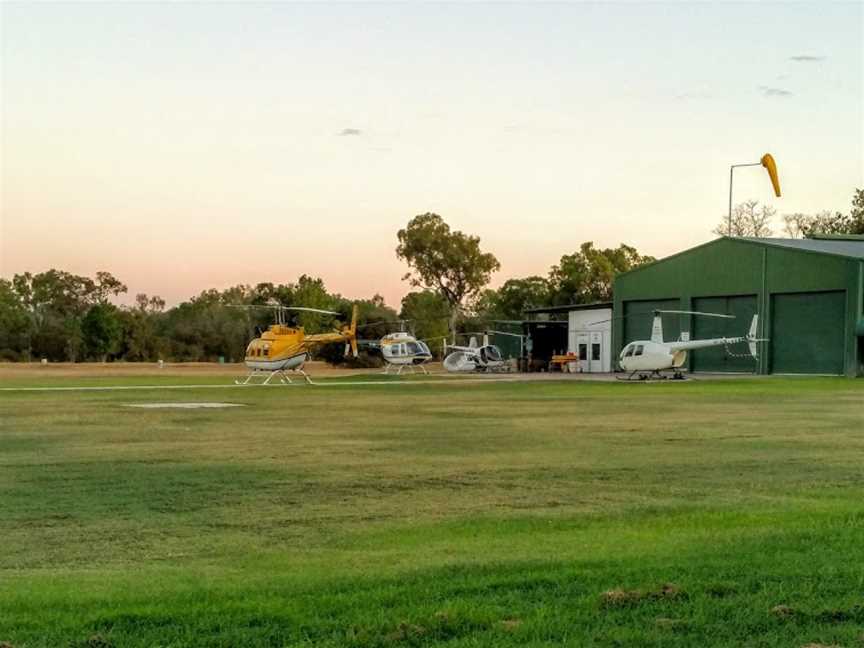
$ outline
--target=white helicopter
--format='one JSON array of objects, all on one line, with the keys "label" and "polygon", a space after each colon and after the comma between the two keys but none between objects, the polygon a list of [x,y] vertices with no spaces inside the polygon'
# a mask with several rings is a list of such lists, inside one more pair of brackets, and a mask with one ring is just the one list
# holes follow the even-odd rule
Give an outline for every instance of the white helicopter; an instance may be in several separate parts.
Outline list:
[{"label": "white helicopter", "polygon": [[475,372],[498,371],[504,368],[505,363],[500,350],[496,345],[488,344],[488,331],[484,335],[484,345],[478,345],[477,339],[471,335],[468,346],[449,345],[444,341],[444,357],[443,366],[449,372]]},{"label": "white helicopter", "polygon": [[653,310],[654,315],[651,339],[630,342],[623,348],[619,357],[619,364],[622,370],[630,373],[624,380],[632,380],[638,373],[638,380],[645,380],[662,377],[661,371],[673,371],[673,379],[684,379],[681,369],[686,361],[687,351],[718,346],[726,346],[746,341],[751,356],[757,360],[757,343],[767,341],[756,337],[758,324],[758,314],[753,316],[748,334],[740,337],[693,340],[663,341],[662,314],[680,314],[730,319],[734,319],[733,315],[673,310]]},{"label": "white helicopter", "polygon": [[432,354],[425,341],[417,339],[408,332],[396,332],[384,336],[379,343],[381,352],[385,362],[385,374],[389,374],[392,367],[396,369],[395,374],[400,375],[404,369],[409,368],[413,371],[418,367],[424,374],[428,374],[425,364],[432,359]]},{"label": "white helicopter", "polygon": [[379,340],[361,340],[358,344],[380,351],[385,363],[385,369],[384,373],[389,375],[393,369],[396,375],[400,375],[406,369],[410,369],[412,373],[419,368],[424,374],[428,374],[425,364],[431,360],[433,356],[426,342],[417,338],[412,334],[404,331],[404,324],[411,320],[400,320],[399,324],[403,330],[386,334]]}]

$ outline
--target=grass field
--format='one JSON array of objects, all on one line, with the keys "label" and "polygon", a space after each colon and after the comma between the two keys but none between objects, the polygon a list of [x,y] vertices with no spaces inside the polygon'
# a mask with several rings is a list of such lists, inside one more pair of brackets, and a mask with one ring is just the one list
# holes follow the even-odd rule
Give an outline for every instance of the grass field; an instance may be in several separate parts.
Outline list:
[{"label": "grass field", "polygon": [[[864,645],[864,380],[780,378],[663,384],[561,382],[219,389],[0,393],[0,645],[90,647],[268,646],[745,646]],[[158,410],[130,408],[129,403],[223,401],[246,405],[230,409]],[[124,384],[153,381],[128,375]]]}]

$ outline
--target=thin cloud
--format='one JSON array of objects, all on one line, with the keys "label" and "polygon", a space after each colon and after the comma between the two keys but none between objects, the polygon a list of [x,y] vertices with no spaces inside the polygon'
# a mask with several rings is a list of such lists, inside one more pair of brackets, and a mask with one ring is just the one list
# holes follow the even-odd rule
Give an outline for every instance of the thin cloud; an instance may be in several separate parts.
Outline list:
[{"label": "thin cloud", "polygon": [[689,100],[693,100],[708,99],[712,98],[712,94],[708,92],[704,91],[696,91],[694,92],[685,92],[677,94],[674,96],[676,100],[684,101]]},{"label": "thin cloud", "polygon": [[358,136],[362,134],[362,132],[360,129],[352,128],[344,128],[339,134],[339,136]]},{"label": "thin cloud", "polygon": [[789,57],[789,61],[800,62],[819,62],[824,60],[826,58],[824,56],[804,55],[797,55]]},{"label": "thin cloud", "polygon": [[764,96],[773,97],[786,97],[794,95],[792,92],[785,89],[773,87],[763,86],[759,86],[759,90],[761,91]]}]

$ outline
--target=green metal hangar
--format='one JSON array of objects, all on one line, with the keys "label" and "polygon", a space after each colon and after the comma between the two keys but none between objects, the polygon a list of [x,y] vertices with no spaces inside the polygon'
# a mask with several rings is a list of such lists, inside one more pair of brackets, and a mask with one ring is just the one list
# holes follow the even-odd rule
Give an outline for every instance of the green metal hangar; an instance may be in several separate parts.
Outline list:
[{"label": "green metal hangar", "polygon": [[617,319],[613,331],[613,349],[617,357],[624,345],[633,340],[650,338],[653,309],[688,310],[735,315],[735,319],[728,319],[668,314],[663,317],[665,339],[745,336],[754,313],[759,315],[759,336],[770,340],[760,345],[758,362],[748,355],[745,344],[692,351],[686,361],[689,371],[800,374],[827,374],[857,376],[864,374],[864,236],[825,236],[811,239],[739,238],[724,237],[619,275],[614,284],[614,313]]}]

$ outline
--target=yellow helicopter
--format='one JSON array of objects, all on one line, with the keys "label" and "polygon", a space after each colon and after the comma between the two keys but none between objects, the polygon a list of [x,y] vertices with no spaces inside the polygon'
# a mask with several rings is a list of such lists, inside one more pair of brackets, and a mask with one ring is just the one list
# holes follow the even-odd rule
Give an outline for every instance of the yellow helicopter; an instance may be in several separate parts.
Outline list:
[{"label": "yellow helicopter", "polygon": [[[319,346],[335,343],[345,343],[345,356],[351,351],[356,358],[358,354],[356,336],[358,308],[354,306],[350,324],[332,332],[307,335],[302,327],[288,326],[286,311],[310,312],[333,315],[341,315],[337,312],[312,308],[271,305],[274,310],[276,322],[260,335],[248,344],[245,355],[245,364],[251,371],[244,379],[235,380],[235,384],[242,385],[252,384],[267,385],[276,376],[282,384],[288,384],[292,382],[286,371],[294,371],[300,373],[307,382],[311,382],[309,376],[302,370],[311,352]],[[254,306],[237,306],[244,308],[254,308]],[[257,380],[263,377],[263,381]]]}]

